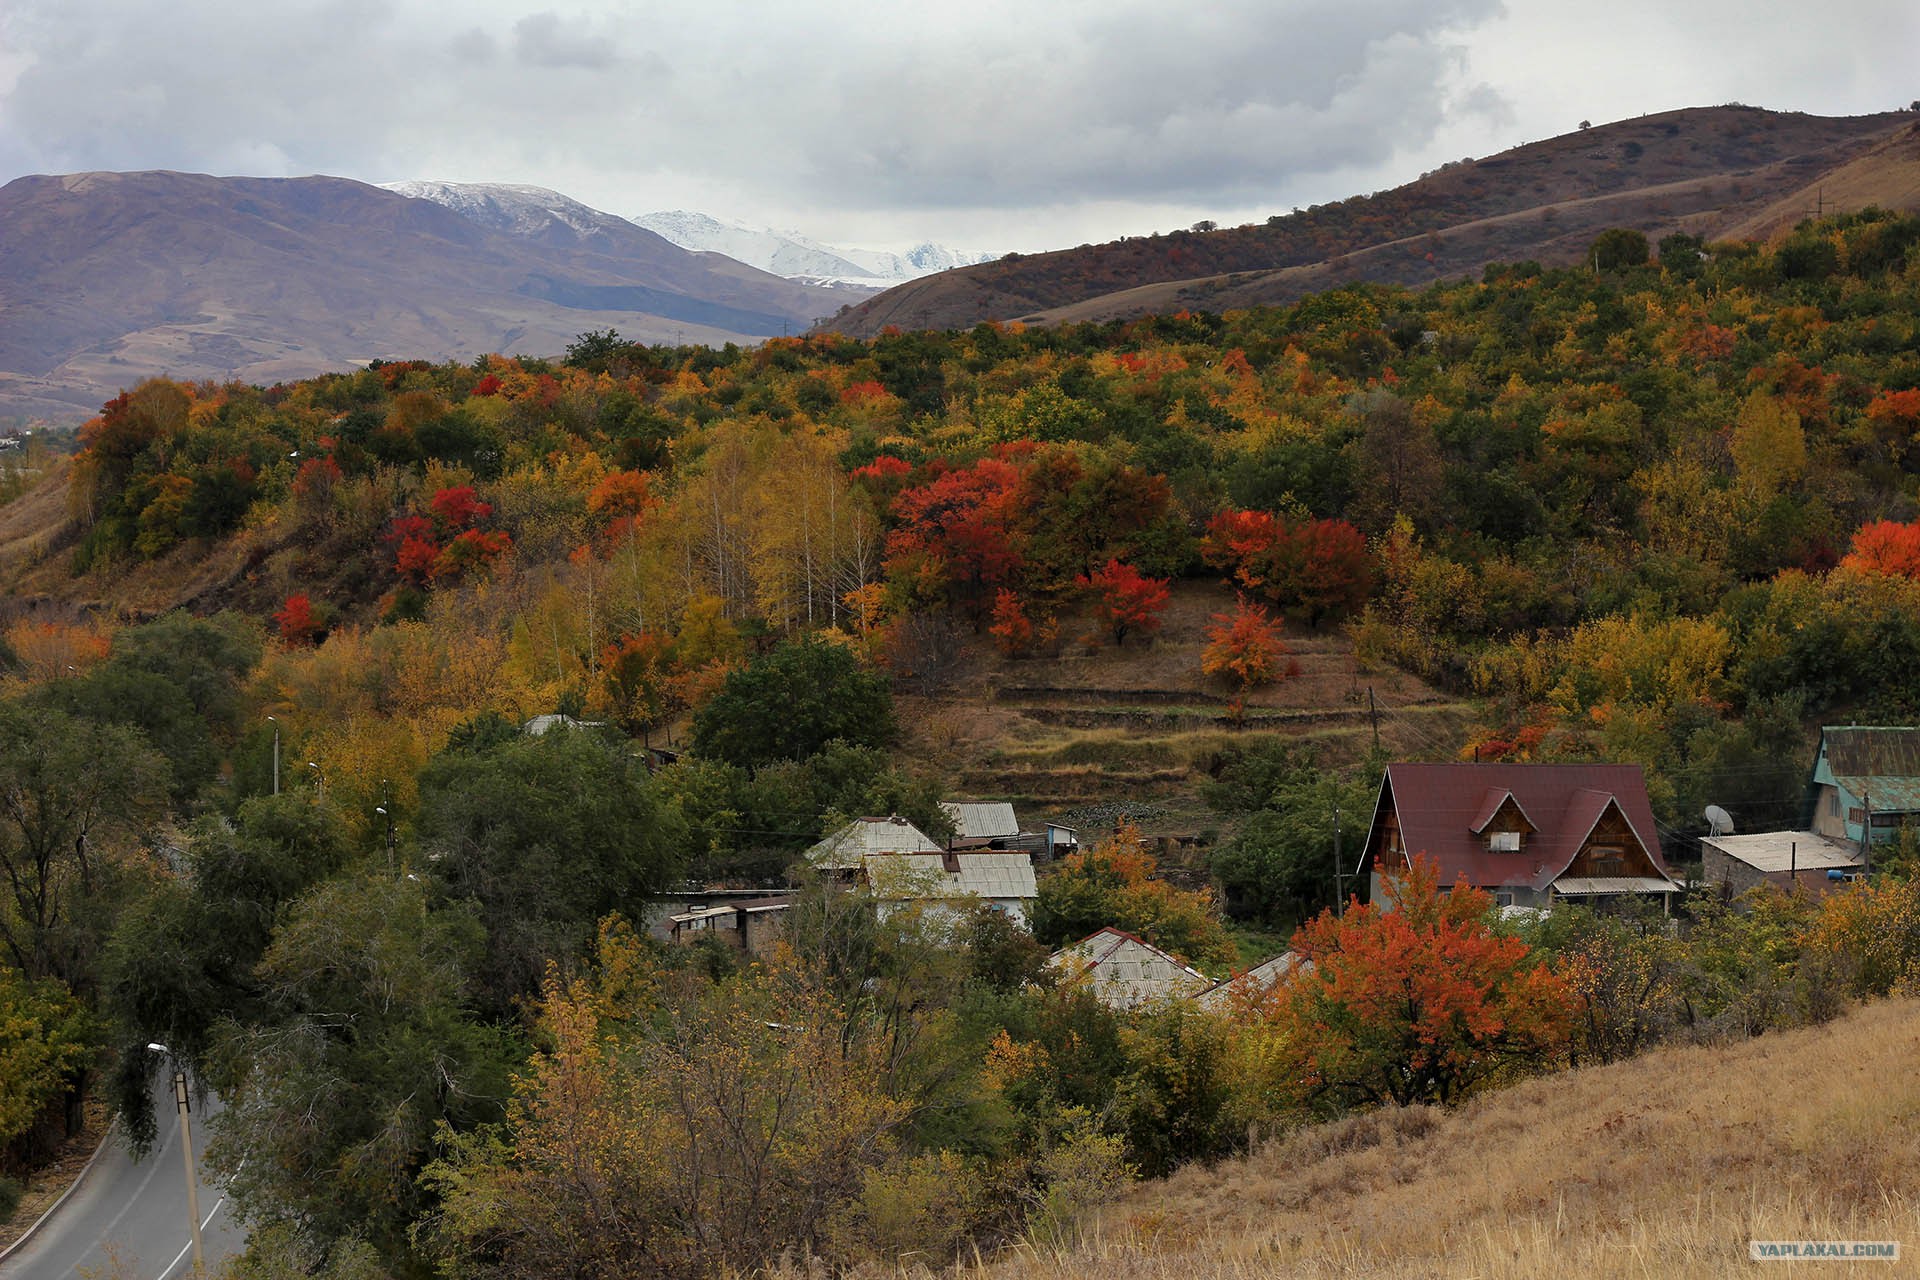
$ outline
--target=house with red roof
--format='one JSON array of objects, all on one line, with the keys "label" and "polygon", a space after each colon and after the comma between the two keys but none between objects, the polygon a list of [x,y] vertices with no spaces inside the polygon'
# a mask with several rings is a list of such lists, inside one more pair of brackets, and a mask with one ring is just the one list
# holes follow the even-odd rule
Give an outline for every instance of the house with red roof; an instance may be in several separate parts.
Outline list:
[{"label": "house with red roof", "polygon": [[1443,887],[1463,882],[1490,893],[1500,906],[1544,908],[1563,900],[1598,903],[1632,897],[1656,897],[1666,905],[1679,890],[1664,862],[1641,767],[1635,765],[1495,763],[1398,763],[1387,766],[1364,850],[1374,902],[1382,901],[1381,872],[1406,867],[1417,853],[1437,861]]}]

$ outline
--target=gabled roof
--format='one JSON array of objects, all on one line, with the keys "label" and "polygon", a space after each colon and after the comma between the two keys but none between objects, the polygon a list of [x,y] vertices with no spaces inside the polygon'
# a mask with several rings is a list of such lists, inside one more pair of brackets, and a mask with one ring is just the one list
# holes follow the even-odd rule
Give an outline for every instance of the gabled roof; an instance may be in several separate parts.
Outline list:
[{"label": "gabled roof", "polygon": [[1127,1008],[1157,1000],[1189,996],[1211,985],[1210,979],[1163,951],[1128,932],[1109,926],[1055,953],[1050,963],[1068,972],[1068,980],[1089,982],[1096,997],[1114,1008]]},{"label": "gabled roof", "polygon": [[1019,827],[1012,804],[1008,802],[966,802],[942,802],[940,807],[953,820],[954,834],[957,839],[991,839],[1011,837],[1019,834]]},{"label": "gabled roof", "polygon": [[1831,726],[1821,730],[1821,750],[1827,772],[1855,799],[1870,800],[1876,812],[1920,812],[1920,727],[1892,726]]},{"label": "gabled roof", "polygon": [[863,858],[870,855],[924,852],[939,852],[941,846],[906,819],[896,815],[888,817],[865,817],[856,819],[808,849],[804,855],[810,864],[824,870],[859,869]]},{"label": "gabled roof", "polygon": [[1214,1012],[1229,1012],[1234,1008],[1236,1000],[1255,1000],[1297,971],[1312,971],[1312,961],[1304,960],[1292,951],[1287,951],[1217,984],[1193,997],[1196,1005]]},{"label": "gabled roof", "polygon": [[1538,827],[1508,787],[1491,786],[1485,791],[1480,809],[1470,827],[1471,831],[1477,834],[1483,833],[1504,804],[1510,801],[1530,828],[1537,831]]},{"label": "gabled roof", "polygon": [[[1567,868],[1608,807],[1616,804],[1646,852],[1664,875],[1666,869],[1640,766],[1603,764],[1395,763],[1387,767],[1373,820],[1376,829],[1390,804],[1398,815],[1402,844],[1410,854],[1424,853],[1438,862],[1443,887],[1463,878],[1476,887],[1525,886],[1538,892]],[[1488,797],[1497,791],[1509,794],[1536,829],[1517,853],[1493,853],[1475,826],[1491,819]]]}]

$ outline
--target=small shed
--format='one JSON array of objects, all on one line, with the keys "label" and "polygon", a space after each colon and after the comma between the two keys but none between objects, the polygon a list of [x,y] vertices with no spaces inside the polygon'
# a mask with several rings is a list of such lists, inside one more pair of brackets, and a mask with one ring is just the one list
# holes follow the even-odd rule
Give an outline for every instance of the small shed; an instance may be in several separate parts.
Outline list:
[{"label": "small shed", "polygon": [[1021,833],[1012,803],[1006,802],[962,801],[958,802],[943,802],[940,806],[952,822],[954,841],[989,841],[1014,837]]},{"label": "small shed", "polygon": [[760,956],[784,931],[786,914],[792,904],[792,895],[785,894],[691,907],[668,917],[669,935],[672,942],[684,945],[693,943],[705,937],[712,937],[750,956]]},{"label": "small shed", "polygon": [[[1766,882],[1789,892],[1797,888],[1821,894],[1863,870],[1859,847],[1809,830],[1702,837],[1703,879],[1709,885],[1724,886],[1735,896]],[[1834,870],[1840,873],[1839,880],[1829,875]]]}]

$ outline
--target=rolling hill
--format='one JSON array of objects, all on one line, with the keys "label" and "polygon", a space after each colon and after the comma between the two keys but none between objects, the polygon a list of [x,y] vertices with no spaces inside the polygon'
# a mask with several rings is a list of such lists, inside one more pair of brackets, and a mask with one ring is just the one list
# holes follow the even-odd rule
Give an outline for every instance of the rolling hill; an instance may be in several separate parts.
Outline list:
[{"label": "rolling hill", "polygon": [[1577,262],[1601,229],[1637,227],[1654,240],[1680,230],[1709,239],[1763,237],[1817,213],[1877,204],[1905,210],[1920,207],[1920,124],[1908,111],[1831,119],[1734,105],[1667,112],[1585,129],[1481,159],[1456,162],[1395,189],[1273,217],[1263,225],[1126,238],[1107,244],[1003,259],[910,282],[844,311],[823,327],[868,337],[891,325],[906,329],[967,327],[984,320],[1065,321],[1107,320],[1190,307],[1212,311],[1293,301],[1308,293],[1359,280],[1416,285],[1478,274],[1488,262],[1533,259],[1549,265]]},{"label": "rolling hill", "polygon": [[1547,1276],[1666,1280],[1718,1280],[1729,1275],[1853,1275],[1844,1262],[1781,1263],[1777,1270],[1749,1262],[1749,1240],[1900,1240],[1901,1259],[1867,1274],[1911,1276],[1920,1089],[1905,1066],[1920,1043],[1920,1006],[1906,998],[1863,1006],[1831,1023],[1725,1045],[1664,1048],[1635,1059],[1540,1078],[1478,1097],[1457,1111],[1391,1107],[1301,1129],[1248,1156],[1134,1186],[1078,1246],[1053,1250],[1021,1248],[952,1272],[971,1280],[1322,1280],[1358,1276],[1395,1280],[1511,1280]]},{"label": "rolling hill", "polygon": [[83,419],[117,390],[150,376],[273,383],[388,357],[465,358],[488,352],[554,354],[582,331],[612,327],[640,340],[724,343],[802,330],[848,295],[791,282],[715,254],[689,252],[631,223],[543,192],[564,214],[515,218],[495,205],[466,211],[342,178],[255,179],[144,171],[23,177],[0,189],[0,417]]}]

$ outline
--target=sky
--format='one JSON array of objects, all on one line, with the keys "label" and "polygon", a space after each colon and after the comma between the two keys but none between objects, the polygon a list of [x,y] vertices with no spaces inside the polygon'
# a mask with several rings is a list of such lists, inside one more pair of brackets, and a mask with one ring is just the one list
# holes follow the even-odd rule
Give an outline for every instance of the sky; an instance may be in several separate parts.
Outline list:
[{"label": "sky", "polygon": [[7,0],[0,7],[0,182],[31,173],[167,168],[219,174],[535,183],[623,216],[683,208],[848,245],[898,248],[924,239],[973,251],[1032,251],[1180,228],[1202,219],[1234,224],[1407,182],[1442,164],[1624,117],[1731,101],[1833,116],[1899,109],[1920,98],[1920,5],[1911,0],[1624,0],[1576,4],[1563,0],[999,0],[644,0],[461,0]]}]

